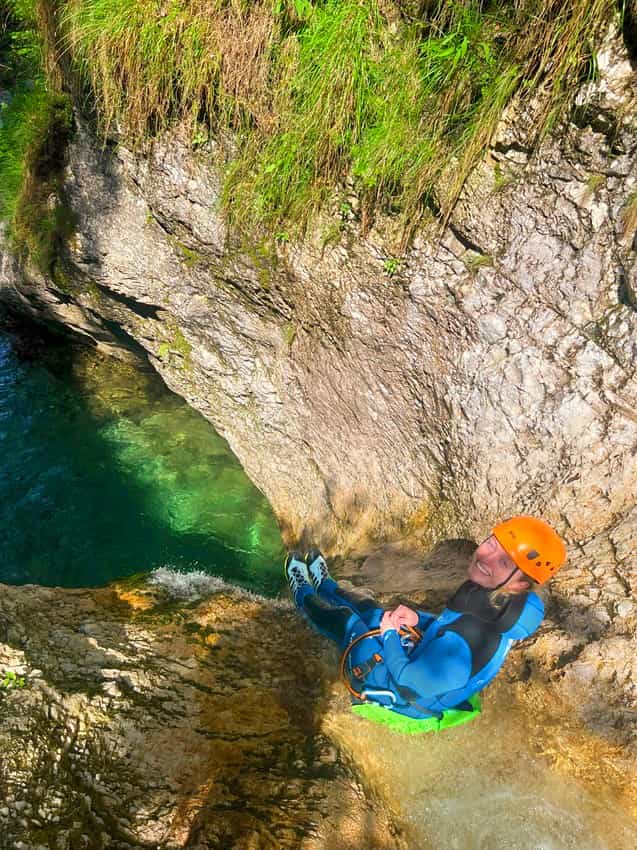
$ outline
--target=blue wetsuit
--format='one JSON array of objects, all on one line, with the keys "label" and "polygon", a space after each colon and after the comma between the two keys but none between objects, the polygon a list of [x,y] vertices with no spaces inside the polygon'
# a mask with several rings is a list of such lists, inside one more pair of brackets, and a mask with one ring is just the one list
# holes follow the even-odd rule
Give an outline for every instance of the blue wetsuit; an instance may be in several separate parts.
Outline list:
[{"label": "blue wetsuit", "polygon": [[[373,637],[360,641],[351,652],[350,662],[353,667],[364,666],[377,652],[383,660],[370,666],[358,683],[371,700],[413,718],[440,716],[448,707],[469,708],[468,698],[483,689],[499,671],[509,650],[515,641],[527,637],[537,629],[544,615],[544,605],[534,592],[507,597],[501,607],[492,604],[487,590],[468,580],[451,598],[440,616],[418,611],[418,627],[424,637],[415,645],[395,630],[388,630],[383,637]],[[296,602],[316,629],[337,642],[343,651],[358,636],[378,627],[384,612],[373,599],[343,588],[330,578],[321,583],[318,595],[307,587],[296,598]]]}]

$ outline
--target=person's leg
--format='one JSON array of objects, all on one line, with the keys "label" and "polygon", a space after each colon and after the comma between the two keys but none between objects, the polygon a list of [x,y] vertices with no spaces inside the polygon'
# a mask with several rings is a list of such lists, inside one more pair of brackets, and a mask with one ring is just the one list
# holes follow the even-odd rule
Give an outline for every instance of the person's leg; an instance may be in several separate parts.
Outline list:
[{"label": "person's leg", "polygon": [[345,589],[332,580],[334,587],[328,587],[321,595],[333,604],[345,605],[356,612],[370,630],[378,627],[382,618],[384,611],[373,598],[354,589]]},{"label": "person's leg", "polygon": [[300,553],[296,552],[289,552],[286,557],[284,565],[284,570],[290,589],[296,607],[302,610],[305,596],[315,594],[308,572],[307,566]]},{"label": "person's leg", "polygon": [[308,575],[317,594],[331,605],[337,607],[345,606],[355,612],[369,629],[377,628],[384,612],[373,598],[354,589],[349,590],[342,587],[333,579],[329,573],[325,559],[321,552],[316,549],[311,549],[306,556],[306,562],[308,569]]},{"label": "person's leg", "polygon": [[307,617],[313,627],[322,634],[333,640],[343,649],[353,637],[368,631],[367,625],[352,608],[338,602],[334,603],[319,597],[311,583],[307,566],[298,552],[290,552],[285,560],[285,571],[296,607]]},{"label": "person's leg", "polygon": [[343,649],[349,644],[352,638],[367,631],[368,627],[352,609],[345,606],[333,605],[315,593],[305,595],[303,599],[303,610],[313,627],[322,634],[333,640]]}]

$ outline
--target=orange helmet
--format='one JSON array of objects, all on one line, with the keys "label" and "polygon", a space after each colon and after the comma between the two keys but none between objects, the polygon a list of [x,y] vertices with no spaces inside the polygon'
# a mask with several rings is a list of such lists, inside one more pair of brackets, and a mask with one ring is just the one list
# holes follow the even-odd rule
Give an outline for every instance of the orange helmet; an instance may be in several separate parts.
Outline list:
[{"label": "orange helmet", "polygon": [[552,527],[543,520],[534,517],[521,515],[510,518],[494,526],[492,533],[521,571],[541,584],[550,579],[565,562],[567,555],[565,544]]}]

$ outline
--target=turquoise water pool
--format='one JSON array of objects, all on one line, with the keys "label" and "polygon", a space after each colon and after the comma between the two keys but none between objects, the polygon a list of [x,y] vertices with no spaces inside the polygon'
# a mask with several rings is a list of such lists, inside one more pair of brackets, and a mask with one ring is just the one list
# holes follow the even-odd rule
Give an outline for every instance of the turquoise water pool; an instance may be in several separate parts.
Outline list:
[{"label": "turquoise water pool", "polygon": [[250,482],[227,445],[210,424],[166,388],[153,372],[142,372],[83,349],[50,340],[25,340],[0,330],[0,581],[78,587],[100,585],[118,578],[164,566],[202,570],[264,593],[275,593],[281,586],[282,543],[276,522],[266,499]]}]

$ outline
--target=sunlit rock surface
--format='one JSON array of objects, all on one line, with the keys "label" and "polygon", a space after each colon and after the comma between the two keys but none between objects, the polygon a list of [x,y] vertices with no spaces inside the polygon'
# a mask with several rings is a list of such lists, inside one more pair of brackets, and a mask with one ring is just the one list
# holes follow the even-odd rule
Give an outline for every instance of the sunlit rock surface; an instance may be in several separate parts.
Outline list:
[{"label": "sunlit rock surface", "polygon": [[186,580],[165,570],[154,574],[157,585],[139,589],[129,586],[87,591],[3,586],[0,604],[0,678],[10,671],[25,682],[0,688],[0,848],[44,847],[51,850],[123,848],[297,848],[320,850],[404,847],[389,810],[364,791],[322,727],[330,698],[328,669],[335,664],[286,602],[277,602],[248,594],[203,574]]},{"label": "sunlit rock surface", "polygon": [[149,357],[169,385],[212,421],[269,501],[291,537],[314,536],[335,553],[367,548],[371,541],[420,530],[430,540],[460,534],[480,536],[496,518],[520,511],[539,512],[555,522],[572,544],[572,561],[618,571],[631,591],[636,579],[617,541],[631,540],[635,527],[637,392],[633,366],[637,342],[635,262],[628,212],[636,186],[633,69],[614,41],[613,63],[602,62],[600,82],[556,138],[547,138],[533,153],[521,143],[534,111],[514,111],[502,124],[487,160],[475,171],[447,228],[427,227],[400,259],[391,220],[362,235],[354,210],[335,244],[325,237],[326,219],[302,245],[282,240],[265,243],[227,231],[217,211],[219,194],[213,149],[195,152],[178,133],[143,154],[101,145],[81,123],[69,152],[66,191],[78,218],[78,231],[68,245],[62,285],[20,272],[5,252],[0,275],[4,299],[23,311],[62,322],[109,349]]}]

